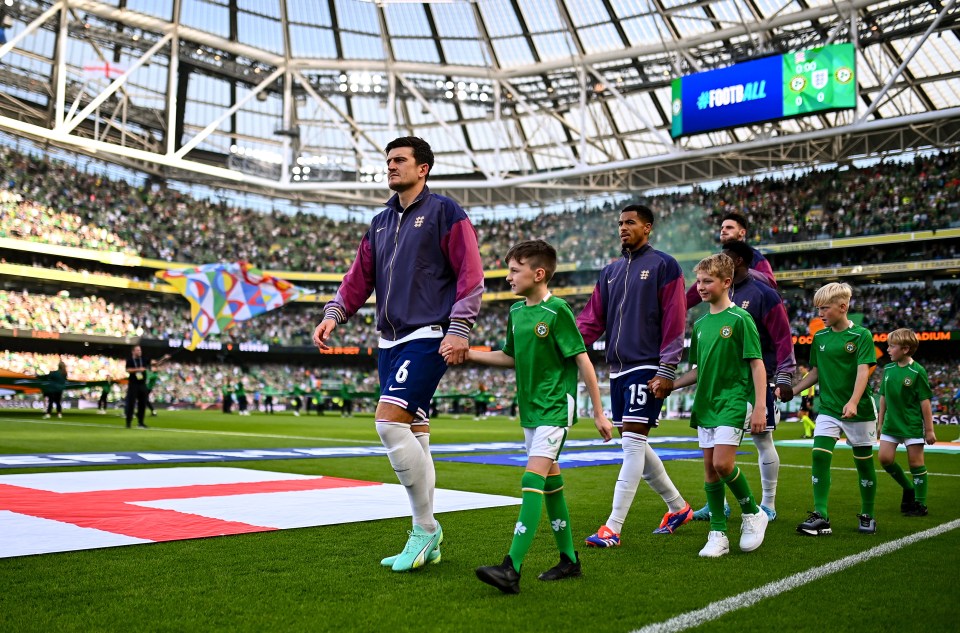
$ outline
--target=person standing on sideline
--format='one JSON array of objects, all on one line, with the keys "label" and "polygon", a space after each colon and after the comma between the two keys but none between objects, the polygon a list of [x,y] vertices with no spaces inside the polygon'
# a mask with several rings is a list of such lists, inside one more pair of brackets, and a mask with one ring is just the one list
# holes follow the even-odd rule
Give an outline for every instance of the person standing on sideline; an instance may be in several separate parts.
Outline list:
[{"label": "person standing on sideline", "polygon": [[105,383],[102,387],[100,396],[98,402],[98,415],[106,415],[109,404],[109,397],[115,383],[111,380]]},{"label": "person standing on sideline", "polygon": [[[746,243],[746,238],[749,228],[748,220],[742,214],[735,212],[728,212],[722,217],[719,235],[720,243],[725,246],[729,242],[738,241]],[[756,248],[750,247],[751,257],[747,263],[751,275],[760,282],[768,285],[775,290],[778,286],[772,267],[767,259]],[[686,292],[687,310],[702,302],[695,282]]]},{"label": "person standing on sideline", "polygon": [[[916,333],[912,329],[902,328],[888,334],[888,353],[892,362],[885,365],[880,387],[880,400],[877,432],[880,438],[879,459],[882,466],[902,488],[901,511],[908,517],[927,516],[927,471],[924,461],[924,444],[936,444],[931,403],[932,392],[926,369],[913,359],[919,343]],[[895,460],[897,445],[905,444],[912,480],[907,478],[902,468]]]},{"label": "person standing on sideline", "polygon": [[[576,321],[588,348],[606,332],[606,359],[610,366],[610,385],[613,422],[622,435],[623,464],[615,485],[611,515],[596,533],[586,538],[587,545],[602,548],[619,546],[622,528],[642,477],[660,495],[669,508],[654,533],[670,534],[692,518],[693,511],[673,483],[659,458],[647,442],[649,431],[657,426],[664,399],[670,393],[683,348],[685,317],[684,279],[680,266],[670,255],[653,249],[649,242],[654,222],[653,212],[643,205],[629,205],[619,213],[618,224],[623,257],[603,269],[592,295]],[[649,383],[656,377],[661,378],[658,390],[649,390]]]},{"label": "person standing on sideline", "polygon": [[815,509],[796,529],[802,534],[813,536],[828,535],[832,533],[828,510],[831,476],[830,470],[834,449],[842,431],[852,449],[861,496],[861,513],[857,515],[860,533],[875,534],[877,526],[874,514],[877,479],[873,455],[876,432],[877,410],[868,388],[870,369],[877,363],[872,333],[853,323],[847,316],[853,291],[847,283],[827,283],[815,292],[814,303],[825,327],[814,335],[810,353],[810,372],[794,386],[793,392],[801,392],[818,382],[820,386],[820,404],[815,423],[812,469],[813,492]]},{"label": "person standing on sideline", "polygon": [[153,370],[148,368],[146,372],[146,379],[145,383],[146,391],[146,407],[150,409],[151,413],[151,417],[157,417],[157,413],[151,400],[151,394],[156,385],[159,380],[159,373]]},{"label": "person standing on sideline", "polygon": [[56,406],[58,418],[62,418],[62,398],[67,379],[67,370],[64,362],[60,361],[56,370],[48,374],[44,377],[47,382],[42,389],[42,393],[46,396],[47,402],[46,413],[42,419],[49,419],[52,414],[53,407]]},{"label": "person standing on sideline", "polygon": [[761,434],[767,427],[766,403],[768,391],[760,338],[755,321],[745,310],[734,305],[729,296],[734,274],[734,262],[727,254],[721,253],[702,259],[694,269],[698,291],[703,301],[709,303],[709,312],[694,323],[689,358],[693,369],[676,380],[674,388],[697,385],[690,425],[697,430],[699,445],[703,451],[705,472],[705,489],[710,510],[710,530],[706,545],[699,551],[699,556],[713,558],[729,553],[726,514],[724,510],[724,485],[732,491],[742,510],[740,549],[745,552],[755,551],[762,543],[769,520],[767,515],[757,504],[745,475],[736,464],[736,453],[746,429]]},{"label": "person standing on sideline", "polygon": [[224,378],[224,381],[221,387],[222,401],[222,412],[225,414],[230,414],[233,406],[233,391],[228,378]]},{"label": "person standing on sideline", "polygon": [[538,530],[544,504],[560,555],[560,563],[537,576],[540,580],[553,581],[582,575],[581,562],[574,548],[568,508],[563,494],[564,484],[558,460],[570,427],[577,422],[577,380],[578,370],[592,402],[595,425],[604,441],[611,440],[612,426],[605,416],[595,372],[569,306],[563,299],[552,296],[547,286],[557,266],[556,250],[542,239],[517,243],[505,256],[508,268],[507,280],[513,292],[524,299],[511,306],[506,331],[506,340],[502,350],[487,352],[468,351],[468,360],[490,366],[514,368],[528,461],[521,481],[522,503],[509,552],[500,566],[479,567],[476,572],[479,579],[505,593],[519,593],[520,569]]},{"label": "person standing on sideline", "polygon": [[155,369],[159,367],[169,359],[169,355],[164,356],[157,360],[149,361],[143,356],[141,346],[137,345],[132,348],[131,354],[126,363],[126,370],[128,374],[128,388],[125,405],[126,428],[130,428],[135,410],[139,428],[147,428],[144,422],[148,393],[146,385],[146,374],[149,369]]},{"label": "person standing on sideline", "polygon": [[238,409],[238,413],[240,416],[244,416],[248,415],[248,400],[245,388],[244,381],[241,379],[236,383],[235,392]]},{"label": "person standing on sideline", "polygon": [[[403,551],[380,562],[398,572],[418,568],[430,561],[439,561],[439,547],[444,535],[433,514],[435,471],[429,448],[429,412],[431,400],[448,365],[463,364],[469,348],[468,337],[478,315],[483,289],[483,269],[475,230],[463,209],[454,200],[431,192],[426,183],[435,159],[428,142],[416,137],[400,137],[386,146],[387,183],[395,193],[375,218],[360,243],[355,260],[332,301],[325,306],[324,317],[314,332],[314,342],[321,351],[329,349],[327,341],[337,326],[346,322],[376,292],[377,328],[380,334],[378,360],[381,393],[376,412],[376,428],[398,478],[407,491],[413,516],[413,528]],[[438,353],[441,347],[449,351],[444,358]]]},{"label": "person standing on sideline", "polygon": [[[766,399],[767,423],[763,432],[750,434],[757,448],[762,490],[761,508],[772,522],[776,517],[775,505],[780,459],[773,440],[773,433],[780,420],[780,412],[775,402],[774,387],[779,386],[784,403],[793,397],[792,386],[796,363],[789,320],[783,301],[779,294],[765,283],[756,280],[749,272],[749,263],[752,256],[752,249],[742,241],[728,241],[722,250],[734,263],[733,285],[730,291],[730,298],[734,304],[750,314],[759,333],[767,382]],[[709,520],[709,506],[694,513],[694,520]]]}]

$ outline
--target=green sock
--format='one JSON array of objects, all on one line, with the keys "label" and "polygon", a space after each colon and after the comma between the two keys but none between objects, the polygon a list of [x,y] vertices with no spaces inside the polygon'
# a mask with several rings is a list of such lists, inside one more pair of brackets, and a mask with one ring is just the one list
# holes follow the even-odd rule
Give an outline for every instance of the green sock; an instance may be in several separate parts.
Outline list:
[{"label": "green sock", "polygon": [[913,483],[915,491],[915,501],[925,506],[926,504],[928,481],[927,470],[925,466],[911,467],[910,470],[913,477]]},{"label": "green sock", "polygon": [[877,480],[875,465],[873,457],[873,446],[856,446],[852,448],[859,481],[861,497],[861,513],[872,517],[874,514]]},{"label": "green sock", "polygon": [[576,561],[577,557],[574,547],[569,514],[563,491],[563,479],[561,475],[555,475],[546,477],[545,486],[545,503],[548,517],[558,549],[562,553],[567,555],[571,561]]},{"label": "green sock", "polygon": [[906,476],[901,466],[898,463],[894,462],[883,466],[884,470],[891,475],[896,482],[905,490],[913,489],[915,487]]},{"label": "green sock", "polygon": [[724,498],[725,494],[724,486],[721,480],[716,482],[705,482],[704,487],[710,512],[710,531],[727,532],[727,522],[724,507],[725,502]]},{"label": "green sock", "polygon": [[732,472],[726,477],[721,478],[733,494],[740,507],[743,514],[756,514],[759,510],[749,485],[745,477],[739,467],[735,466]]},{"label": "green sock", "polygon": [[826,436],[815,436],[812,454],[812,476],[815,511],[819,513],[825,520],[829,520],[828,503],[831,484],[831,476],[830,469],[833,452],[837,440]]},{"label": "green sock", "polygon": [[519,518],[514,528],[514,535],[509,554],[515,569],[519,573],[523,560],[534,540],[542,512],[544,500],[545,477],[532,472],[526,471],[521,479],[522,495],[522,501]]}]

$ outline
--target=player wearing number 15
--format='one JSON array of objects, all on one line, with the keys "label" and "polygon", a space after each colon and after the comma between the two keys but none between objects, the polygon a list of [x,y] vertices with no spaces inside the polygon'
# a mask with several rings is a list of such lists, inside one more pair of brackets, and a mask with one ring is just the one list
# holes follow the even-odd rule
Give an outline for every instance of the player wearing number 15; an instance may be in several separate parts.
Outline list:
[{"label": "player wearing number 15", "polygon": [[[398,478],[407,490],[413,518],[413,529],[402,553],[382,559],[381,564],[403,572],[440,560],[442,531],[433,514],[435,471],[429,448],[429,415],[431,399],[448,365],[462,364],[469,348],[468,338],[479,310],[483,288],[483,271],[475,230],[462,208],[452,199],[432,193],[425,184],[435,159],[429,144],[417,137],[400,137],[386,146],[387,186],[395,192],[362,238],[355,260],[332,301],[325,306],[324,317],[314,332],[314,342],[320,350],[330,349],[327,342],[336,327],[358,311],[375,290],[377,325],[380,334],[378,360],[381,394],[376,413],[376,428]],[[450,351],[441,357],[441,347]]]},{"label": "player wearing number 15", "polygon": [[[620,545],[620,533],[642,477],[659,494],[669,507],[655,533],[669,534],[692,518],[692,511],[667,474],[660,459],[647,443],[649,430],[657,426],[664,399],[671,391],[683,348],[686,308],[683,273],[676,260],[668,254],[653,249],[649,242],[654,222],[653,212],[643,205],[629,205],[619,213],[618,226],[623,256],[603,269],[590,299],[576,321],[587,347],[606,334],[606,358],[610,366],[612,418],[621,433],[624,458],[614,491],[612,513],[598,532],[586,538],[587,546],[610,547]],[[659,377],[659,389],[651,390],[648,383]]]}]

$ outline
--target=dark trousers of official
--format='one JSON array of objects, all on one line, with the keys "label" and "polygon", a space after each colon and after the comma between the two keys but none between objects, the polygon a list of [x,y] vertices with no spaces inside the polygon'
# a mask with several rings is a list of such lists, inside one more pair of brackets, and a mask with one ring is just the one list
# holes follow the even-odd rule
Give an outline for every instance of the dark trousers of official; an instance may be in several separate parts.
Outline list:
[{"label": "dark trousers of official", "polygon": [[56,405],[57,413],[60,414],[62,413],[62,392],[58,393],[53,393],[47,394],[47,407],[46,412],[48,415],[52,413],[52,410],[55,404]]},{"label": "dark trousers of official", "polygon": [[270,414],[274,414],[274,405],[273,396],[266,396],[265,401],[265,411]]},{"label": "dark trousers of official", "polygon": [[139,426],[144,426],[145,413],[148,394],[145,386],[130,386],[127,393],[125,405],[126,426],[130,428],[135,408]]}]

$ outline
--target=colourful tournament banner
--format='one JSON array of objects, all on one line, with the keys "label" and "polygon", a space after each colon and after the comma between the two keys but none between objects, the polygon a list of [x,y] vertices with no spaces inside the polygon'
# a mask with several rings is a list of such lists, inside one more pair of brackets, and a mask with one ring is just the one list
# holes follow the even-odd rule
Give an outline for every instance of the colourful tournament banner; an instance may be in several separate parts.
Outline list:
[{"label": "colourful tournament banner", "polygon": [[853,44],[839,44],[747,61],[724,68],[690,75],[673,80],[671,136],[677,137],[825,111],[856,107],[855,56]]}]

